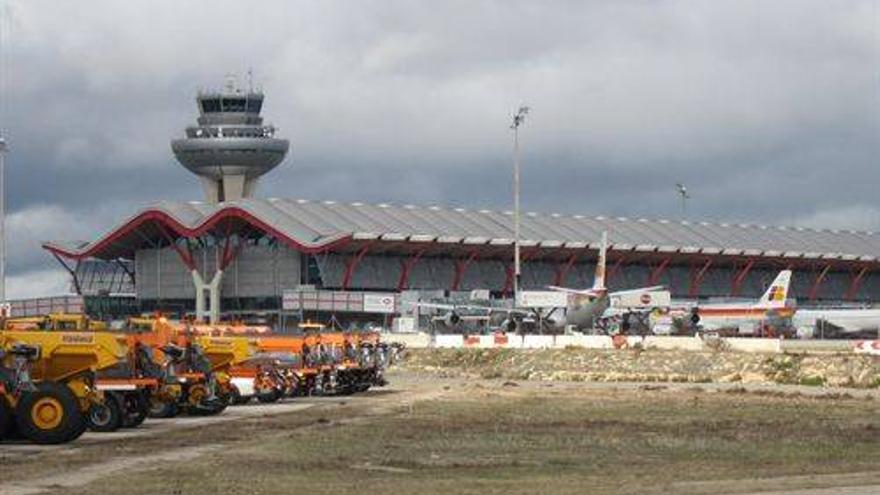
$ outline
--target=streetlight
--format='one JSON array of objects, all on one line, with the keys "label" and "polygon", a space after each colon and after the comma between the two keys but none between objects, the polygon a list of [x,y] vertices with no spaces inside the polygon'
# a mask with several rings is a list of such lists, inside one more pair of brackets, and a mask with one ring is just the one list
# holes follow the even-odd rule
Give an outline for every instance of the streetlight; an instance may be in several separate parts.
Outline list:
[{"label": "streetlight", "polygon": [[677,191],[681,198],[682,219],[686,219],[686,202],[690,197],[685,186],[681,183],[676,183]]},{"label": "streetlight", "polygon": [[521,274],[520,259],[520,237],[519,233],[520,229],[520,152],[518,134],[519,127],[524,123],[526,116],[530,111],[529,106],[521,106],[513,117],[513,121],[510,127],[514,132],[514,158],[513,185],[514,207],[514,275],[513,286],[514,306],[518,305],[518,297]]},{"label": "streetlight", "polygon": [[5,184],[6,180],[5,167],[5,154],[8,149],[7,143],[1,135],[0,137],[0,303],[6,303],[6,230],[5,225],[6,221],[5,217],[6,209],[6,189]]}]

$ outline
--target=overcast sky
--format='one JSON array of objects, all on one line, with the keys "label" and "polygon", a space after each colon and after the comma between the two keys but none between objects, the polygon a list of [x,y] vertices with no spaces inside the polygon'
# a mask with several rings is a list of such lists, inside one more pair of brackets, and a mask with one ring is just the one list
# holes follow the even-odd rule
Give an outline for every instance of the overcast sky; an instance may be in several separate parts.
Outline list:
[{"label": "overcast sky", "polygon": [[507,125],[521,102],[534,108],[521,132],[524,155],[523,205],[533,211],[675,218],[681,215],[674,183],[682,180],[690,190],[689,218],[880,230],[878,146],[880,79],[878,8],[874,1],[519,1],[193,1],[0,0],[0,129],[9,139],[8,170],[10,297],[65,292],[67,277],[38,245],[43,239],[91,239],[157,199],[199,200],[199,182],[175,162],[168,143],[196,118],[194,95],[199,87],[220,87],[227,73],[243,74],[250,68],[267,95],[263,113],[292,144],[288,159],[261,183],[260,196],[509,208],[512,134]]}]

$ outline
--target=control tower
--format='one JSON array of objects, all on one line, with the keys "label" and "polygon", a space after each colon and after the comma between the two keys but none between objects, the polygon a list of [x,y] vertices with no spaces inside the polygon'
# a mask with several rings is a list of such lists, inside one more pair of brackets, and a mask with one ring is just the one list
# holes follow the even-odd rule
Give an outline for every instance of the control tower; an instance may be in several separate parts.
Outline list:
[{"label": "control tower", "polygon": [[199,92],[196,99],[200,113],[195,126],[186,127],[186,137],[172,140],[171,147],[178,161],[201,180],[207,201],[211,203],[230,201],[252,196],[259,178],[282,162],[289,148],[289,140],[275,138],[275,127],[264,124],[260,114],[264,97],[262,91],[240,90],[233,79],[228,79],[225,89],[219,92]]}]

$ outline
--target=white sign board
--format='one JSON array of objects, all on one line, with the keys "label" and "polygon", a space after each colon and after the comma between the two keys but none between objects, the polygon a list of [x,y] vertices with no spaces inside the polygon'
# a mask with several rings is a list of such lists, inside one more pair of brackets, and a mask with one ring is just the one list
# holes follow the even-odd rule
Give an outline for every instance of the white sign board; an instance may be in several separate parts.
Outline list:
[{"label": "white sign board", "polygon": [[378,313],[393,314],[395,311],[395,296],[392,294],[363,294],[363,311],[367,313]]},{"label": "white sign board", "polygon": [[300,292],[295,290],[289,290],[285,289],[282,293],[282,309],[287,311],[296,310],[300,309]]},{"label": "white sign board", "polygon": [[568,306],[568,296],[566,293],[557,291],[520,291],[518,306],[528,308],[564,308]]}]

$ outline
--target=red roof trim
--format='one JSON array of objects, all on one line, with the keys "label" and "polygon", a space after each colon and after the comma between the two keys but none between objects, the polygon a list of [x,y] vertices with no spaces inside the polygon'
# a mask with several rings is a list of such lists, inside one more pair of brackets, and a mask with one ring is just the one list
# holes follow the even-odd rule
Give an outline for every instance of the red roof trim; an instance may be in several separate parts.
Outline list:
[{"label": "red roof trim", "polygon": [[232,218],[242,220],[266,233],[275,237],[294,249],[310,254],[321,252],[349,243],[352,239],[351,234],[342,234],[330,238],[324,242],[306,244],[285,234],[244,209],[237,207],[229,207],[220,209],[193,228],[188,227],[166,212],[158,209],[151,209],[146,211],[120,226],[95,242],[79,250],[69,250],[57,245],[49,243],[43,244],[43,248],[62,257],[77,260],[98,256],[101,252],[127,236],[143,225],[149,222],[155,222],[169,229],[179,236],[191,238],[201,236],[215,226],[221,221]]}]

